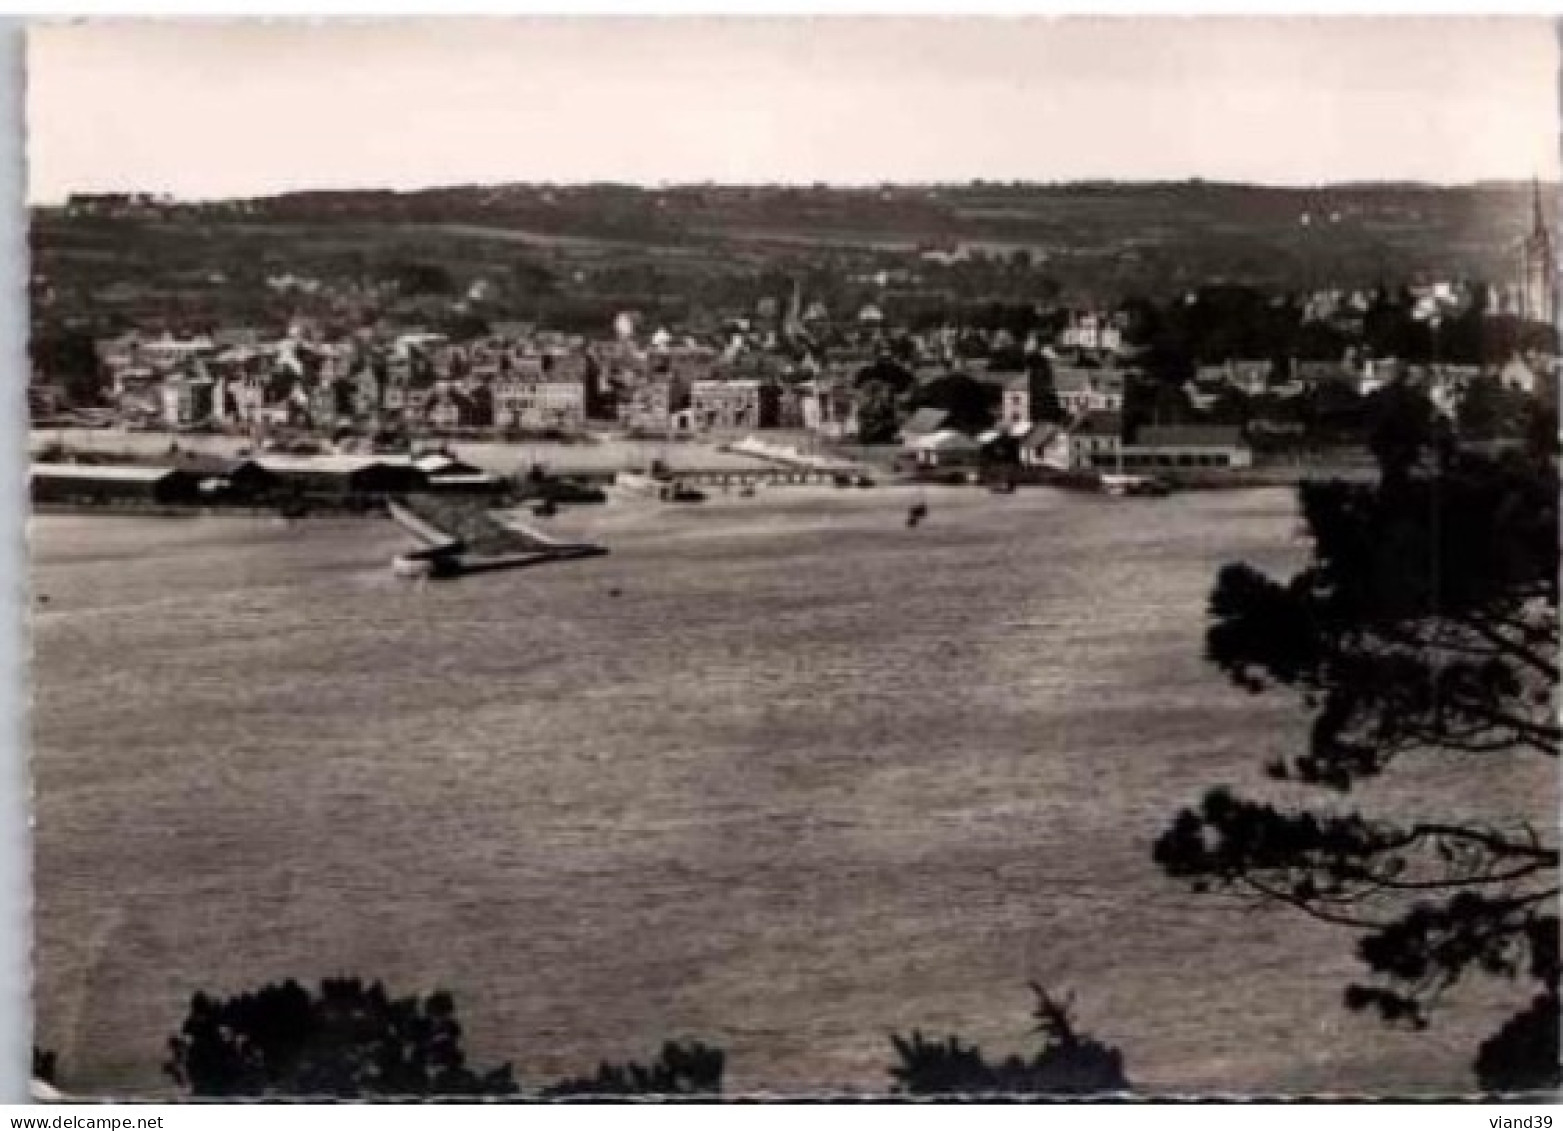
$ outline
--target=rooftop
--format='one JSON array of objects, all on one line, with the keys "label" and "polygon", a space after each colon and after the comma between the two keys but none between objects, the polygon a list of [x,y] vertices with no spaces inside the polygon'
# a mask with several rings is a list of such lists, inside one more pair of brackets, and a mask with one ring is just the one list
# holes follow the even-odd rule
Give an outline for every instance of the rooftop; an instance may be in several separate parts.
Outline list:
[{"label": "rooftop", "polygon": [[1174,448],[1178,447],[1201,448],[1219,447],[1224,448],[1239,447],[1243,445],[1242,430],[1236,426],[1204,425],[1170,425],[1166,426],[1147,426],[1141,429],[1137,437],[1136,446]]},{"label": "rooftop", "polygon": [[1119,413],[1107,411],[1094,411],[1085,414],[1073,423],[1069,430],[1074,435],[1121,437],[1123,429],[1122,417]]},{"label": "rooftop", "polygon": [[40,463],[34,463],[30,469],[30,476],[40,478],[134,482],[156,482],[174,473],[174,469],[166,467]]}]

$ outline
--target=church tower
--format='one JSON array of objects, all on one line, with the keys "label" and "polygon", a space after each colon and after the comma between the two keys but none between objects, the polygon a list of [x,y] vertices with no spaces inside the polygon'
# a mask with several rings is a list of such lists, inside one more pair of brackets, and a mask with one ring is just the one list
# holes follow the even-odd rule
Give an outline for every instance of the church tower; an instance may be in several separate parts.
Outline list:
[{"label": "church tower", "polygon": [[783,323],[783,333],[786,338],[796,340],[805,336],[805,329],[803,317],[803,303],[801,283],[794,277],[791,295]]},{"label": "church tower", "polygon": [[1519,286],[1521,316],[1528,320],[1556,324],[1558,269],[1556,251],[1543,209],[1539,183],[1533,184],[1533,228],[1522,244]]}]

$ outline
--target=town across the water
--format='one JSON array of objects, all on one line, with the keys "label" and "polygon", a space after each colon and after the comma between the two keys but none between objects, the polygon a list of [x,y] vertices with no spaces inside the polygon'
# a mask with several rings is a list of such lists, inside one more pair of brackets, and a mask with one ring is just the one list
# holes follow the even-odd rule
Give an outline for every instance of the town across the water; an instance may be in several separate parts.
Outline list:
[{"label": "town across the water", "polygon": [[[41,307],[30,390],[35,439],[34,497],[40,504],[147,497],[157,501],[360,500],[424,489],[482,493],[542,480],[605,481],[616,475],[717,474],[884,477],[978,483],[1095,485],[1150,478],[1168,486],[1270,483],[1370,465],[1374,438],[1410,412],[1462,443],[1515,444],[1549,425],[1558,368],[1556,254],[1537,194],[1530,233],[1516,251],[1511,278],[1492,283],[1459,278],[1281,292],[1216,283],[1159,299],[1080,304],[1062,298],[910,312],[885,285],[848,309],[811,297],[798,277],[778,283],[778,294],[687,324],[625,308],[594,333],[565,332],[539,323],[476,317],[487,292],[477,278],[434,319],[427,295],[409,307],[395,285],[354,319],[300,313],[274,325],[196,325],[169,316],[116,335],[91,336]],[[319,306],[326,281],[288,276],[271,282],[306,312]],[[112,434],[167,434],[161,442],[113,445]],[[104,430],[86,449],[66,438],[80,428]]]}]

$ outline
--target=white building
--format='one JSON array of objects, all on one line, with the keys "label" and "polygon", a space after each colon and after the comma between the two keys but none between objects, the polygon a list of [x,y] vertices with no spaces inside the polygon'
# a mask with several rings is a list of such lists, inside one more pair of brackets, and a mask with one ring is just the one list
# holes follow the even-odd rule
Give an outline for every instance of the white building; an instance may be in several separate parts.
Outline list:
[{"label": "white building", "polygon": [[578,379],[553,377],[529,372],[512,372],[499,378],[492,385],[495,425],[500,428],[547,429],[563,431],[579,431],[584,429],[586,414],[585,383]]}]

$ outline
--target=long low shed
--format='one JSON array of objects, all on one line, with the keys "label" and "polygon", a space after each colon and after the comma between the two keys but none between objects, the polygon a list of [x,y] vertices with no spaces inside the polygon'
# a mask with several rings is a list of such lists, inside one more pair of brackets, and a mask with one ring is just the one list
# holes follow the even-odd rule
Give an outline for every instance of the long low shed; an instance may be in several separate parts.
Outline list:
[{"label": "long low shed", "polygon": [[263,469],[272,474],[282,489],[312,495],[350,496],[402,494],[426,489],[428,476],[413,464],[348,457],[284,457],[262,456],[258,461]]},{"label": "long low shed", "polygon": [[29,472],[30,496],[34,503],[77,503],[132,502],[171,504],[195,502],[201,497],[201,477],[190,472],[166,467],[118,466],[58,464],[35,464]]}]

